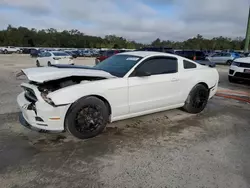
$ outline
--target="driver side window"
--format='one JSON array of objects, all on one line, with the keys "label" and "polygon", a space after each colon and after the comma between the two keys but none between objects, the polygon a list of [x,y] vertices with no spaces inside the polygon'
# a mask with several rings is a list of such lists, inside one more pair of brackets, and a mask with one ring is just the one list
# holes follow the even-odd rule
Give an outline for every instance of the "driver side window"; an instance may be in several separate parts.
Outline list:
[{"label": "driver side window", "polygon": [[147,72],[151,74],[149,75],[154,75],[167,74],[174,73],[178,72],[178,62],[177,58],[169,57],[156,57],[149,59],[144,62],[142,62],[141,66],[140,64],[137,70],[138,71],[143,72]]}]

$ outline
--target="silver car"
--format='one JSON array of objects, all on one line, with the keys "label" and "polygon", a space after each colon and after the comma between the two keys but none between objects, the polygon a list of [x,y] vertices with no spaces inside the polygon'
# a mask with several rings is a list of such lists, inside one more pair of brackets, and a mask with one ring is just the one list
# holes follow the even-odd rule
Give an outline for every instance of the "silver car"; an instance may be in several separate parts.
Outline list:
[{"label": "silver car", "polygon": [[235,59],[239,57],[240,56],[236,53],[224,52],[220,52],[222,53],[217,53],[212,55],[212,56],[207,57],[208,60],[213,63],[224,64],[230,65],[233,61]]}]

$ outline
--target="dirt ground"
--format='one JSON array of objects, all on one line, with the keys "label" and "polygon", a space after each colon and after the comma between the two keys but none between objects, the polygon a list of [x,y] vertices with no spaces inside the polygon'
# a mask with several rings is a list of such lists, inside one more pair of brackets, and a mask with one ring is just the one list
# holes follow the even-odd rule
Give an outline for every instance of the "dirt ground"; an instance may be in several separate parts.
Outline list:
[{"label": "dirt ground", "polygon": [[[15,75],[22,68],[35,66],[35,60],[28,56],[12,55],[0,55],[0,62],[0,178],[1,188],[28,188],[33,187],[40,188],[97,187],[189,187],[218,187],[223,188],[250,187],[250,118],[249,114],[250,110],[249,104],[234,100],[216,97],[209,101],[207,108],[200,115],[190,115],[178,109],[117,122],[109,125],[103,134],[95,138],[82,141],[72,137],[69,133],[55,134],[43,134],[31,131],[21,126],[18,121],[18,110],[16,104],[16,96],[21,91],[19,84],[24,80],[16,80]],[[234,89],[249,92],[250,86],[243,84],[230,84],[227,80],[228,66],[217,66],[220,76],[220,89]],[[75,64],[93,65],[95,59],[86,59],[82,58],[76,60]]]}]

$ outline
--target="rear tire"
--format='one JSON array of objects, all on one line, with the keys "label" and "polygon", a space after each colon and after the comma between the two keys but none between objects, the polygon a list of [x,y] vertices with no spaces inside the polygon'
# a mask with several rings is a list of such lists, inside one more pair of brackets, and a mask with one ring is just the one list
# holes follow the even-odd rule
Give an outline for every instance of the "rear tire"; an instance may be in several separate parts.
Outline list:
[{"label": "rear tire", "polygon": [[197,84],[191,91],[188,96],[187,101],[186,99],[185,104],[183,108],[184,110],[190,113],[195,114],[202,112],[206,106],[209,96],[209,90],[205,86],[201,84]]},{"label": "rear tire", "polygon": [[94,137],[101,133],[105,128],[109,118],[109,112],[107,108],[107,107],[103,101],[95,97],[89,96],[91,97],[82,98],[80,99],[71,106],[66,116],[65,121],[65,126],[68,131],[69,132],[74,136],[80,139],[85,139]]}]

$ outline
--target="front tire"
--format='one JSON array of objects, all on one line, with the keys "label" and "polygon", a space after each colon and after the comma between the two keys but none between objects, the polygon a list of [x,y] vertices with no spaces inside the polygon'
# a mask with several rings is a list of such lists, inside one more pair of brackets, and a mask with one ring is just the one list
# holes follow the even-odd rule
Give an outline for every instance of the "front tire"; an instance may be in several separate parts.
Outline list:
[{"label": "front tire", "polygon": [[85,97],[87,98],[82,98],[72,105],[67,114],[65,121],[65,126],[68,131],[69,132],[74,136],[80,139],[85,139],[94,137],[101,133],[105,128],[108,121],[109,117],[108,109],[103,101],[95,97]]},{"label": "front tire", "polygon": [[198,84],[191,90],[183,108],[186,111],[190,113],[195,114],[199,113],[205,109],[208,99],[209,95],[209,90],[205,86],[201,84]]},{"label": "front tire", "polygon": [[48,62],[47,66],[48,64],[49,68],[51,66],[51,62]]}]

